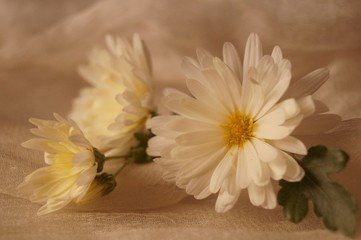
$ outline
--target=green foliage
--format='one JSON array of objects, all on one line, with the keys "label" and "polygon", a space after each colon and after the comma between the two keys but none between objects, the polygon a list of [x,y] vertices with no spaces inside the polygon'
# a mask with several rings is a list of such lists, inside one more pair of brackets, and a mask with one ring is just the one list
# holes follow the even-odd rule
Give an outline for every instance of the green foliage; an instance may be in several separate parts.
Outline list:
[{"label": "green foliage", "polygon": [[328,150],[325,146],[316,146],[310,148],[307,154],[299,163],[305,172],[304,178],[298,182],[290,182],[283,180],[280,181],[281,189],[278,194],[278,203],[283,207],[283,211],[286,217],[291,221],[295,223],[299,222],[307,215],[308,209],[308,200],[312,201],[315,214],[323,219],[324,225],[329,229],[333,231],[340,231],[349,236],[354,233],[356,224],[356,203],[351,194],[338,183],[331,181],[328,175],[332,173],[336,173],[344,169],[348,161],[348,156],[344,151],[337,149],[332,149]]}]

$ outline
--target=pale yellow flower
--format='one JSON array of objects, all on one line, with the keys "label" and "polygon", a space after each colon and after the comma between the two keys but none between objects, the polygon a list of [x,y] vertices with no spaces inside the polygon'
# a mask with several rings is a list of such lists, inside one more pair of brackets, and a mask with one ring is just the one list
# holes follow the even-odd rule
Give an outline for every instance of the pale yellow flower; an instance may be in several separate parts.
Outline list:
[{"label": "pale yellow flower", "polygon": [[326,69],[317,70],[301,81],[297,88],[289,88],[291,80],[291,63],[283,58],[279,47],[275,47],[271,55],[263,55],[259,37],[255,34],[251,34],[246,45],[243,66],[233,45],[226,43],[223,50],[223,61],[201,49],[197,51],[198,61],[189,58],[184,61],[184,70],[187,77],[187,86],[193,96],[174,90],[166,90],[163,103],[168,109],[180,115],[160,116],[150,119],[149,126],[156,137],[150,139],[148,153],[154,156],[161,156],[154,161],[164,168],[164,178],[169,181],[173,181],[181,188],[198,199],[203,199],[214,193],[219,193],[215,208],[217,212],[225,212],[232,208],[238,199],[242,189],[247,189],[251,203],[268,209],[276,207],[276,197],[271,180],[300,181],[305,174],[291,154],[305,155],[307,151],[305,145],[293,135],[294,130],[301,125],[303,119],[313,114],[316,107],[310,95],[329,77]]},{"label": "pale yellow flower", "polygon": [[45,155],[45,163],[49,166],[38,169],[26,177],[23,183],[18,186],[19,191],[26,196],[28,196],[32,202],[45,203],[38,211],[38,215],[41,215],[56,211],[62,208],[72,201],[78,203],[87,192],[97,174],[97,160],[95,156],[95,150],[85,138],[79,128],[72,122],[67,121],[58,114],[54,114],[56,121],[50,120],[46,120],[31,118],[30,122],[38,127],[30,130],[33,134],[39,137],[24,142],[22,146],[27,148],[44,151]]},{"label": "pale yellow flower", "polygon": [[142,41],[138,35],[134,35],[132,43],[125,39],[118,38],[114,39],[108,35],[106,39],[107,49],[95,49],[90,56],[89,60],[89,64],[80,68],[80,74],[93,86],[83,89],[80,95],[74,102],[70,117],[76,121],[83,130],[86,136],[93,145],[102,151],[108,154],[119,154],[126,153],[131,145],[135,143],[133,135],[144,128],[145,122],[154,110],[152,95],[153,96],[151,83],[152,77],[150,61],[146,48]]}]

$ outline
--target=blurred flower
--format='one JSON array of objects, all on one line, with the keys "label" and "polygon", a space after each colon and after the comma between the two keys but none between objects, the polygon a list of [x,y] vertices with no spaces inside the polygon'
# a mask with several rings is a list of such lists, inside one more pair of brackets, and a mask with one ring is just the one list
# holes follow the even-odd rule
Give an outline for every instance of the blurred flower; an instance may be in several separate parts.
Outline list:
[{"label": "blurred flower", "polygon": [[43,151],[45,152],[45,163],[51,166],[49,166],[38,169],[26,177],[23,183],[18,186],[19,191],[30,198],[31,202],[46,202],[38,211],[38,215],[46,214],[58,210],[62,208],[72,201],[78,203],[88,190],[97,174],[98,162],[98,158],[99,154],[84,137],[79,128],[72,122],[67,121],[58,114],[54,114],[56,121],[36,119],[32,118],[30,122],[38,127],[31,129],[32,133],[40,137],[29,140],[23,143],[22,146],[28,148]]},{"label": "blurred flower", "polygon": [[223,61],[201,49],[197,51],[198,61],[188,58],[183,62],[188,88],[194,97],[175,90],[166,90],[163,100],[164,105],[178,115],[155,117],[149,121],[149,126],[156,136],[150,140],[148,154],[161,157],[154,160],[165,169],[164,179],[175,182],[179,186],[198,199],[207,198],[210,194],[219,192],[216,207],[216,212],[225,212],[234,206],[242,189],[247,189],[252,204],[266,208],[275,208],[276,199],[271,179],[277,180],[300,181],[304,175],[304,171],[290,154],[306,154],[306,147],[300,140],[291,135],[304,119],[314,113],[316,107],[310,95],[329,77],[326,69],[317,70],[295,83],[298,87],[290,87],[291,77],[291,63],[283,57],[279,47],[274,48],[272,54],[263,56],[261,44],[258,35],[251,34],[246,45],[243,66],[243,72],[238,54],[233,45],[226,43],[223,50]]},{"label": "blurred flower", "polygon": [[151,83],[152,77],[150,59],[145,46],[138,35],[134,35],[132,45],[128,40],[119,38],[115,39],[109,36],[106,37],[107,49],[95,49],[90,56],[88,65],[80,67],[80,73],[92,86],[82,90],[80,95],[74,102],[72,111],[69,116],[76,121],[83,130],[86,136],[95,147],[108,154],[124,154],[135,143],[134,134],[144,128],[145,122],[152,113],[154,108],[152,104],[152,88]]}]

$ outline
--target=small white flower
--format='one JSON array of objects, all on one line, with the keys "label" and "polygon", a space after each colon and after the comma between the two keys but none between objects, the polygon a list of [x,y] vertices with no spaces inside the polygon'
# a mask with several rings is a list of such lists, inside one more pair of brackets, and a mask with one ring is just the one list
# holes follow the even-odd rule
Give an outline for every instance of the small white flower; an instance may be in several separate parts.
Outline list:
[{"label": "small white flower", "polygon": [[89,65],[80,67],[80,73],[92,86],[82,90],[80,95],[74,102],[72,111],[69,116],[76,121],[83,130],[86,136],[95,147],[108,154],[119,154],[126,153],[131,145],[134,144],[134,133],[143,129],[146,121],[153,111],[154,107],[152,103],[152,88],[151,83],[152,77],[150,61],[146,48],[142,41],[138,35],[134,35],[132,45],[128,40],[107,36],[106,41],[108,49],[95,49],[92,53],[89,60]]},{"label": "small white flower", "polygon": [[31,129],[32,133],[40,137],[32,139],[23,143],[22,146],[28,148],[43,151],[45,152],[45,163],[49,166],[38,169],[26,177],[23,183],[18,186],[19,191],[30,198],[31,202],[46,202],[38,211],[38,215],[41,215],[56,211],[62,208],[72,201],[78,203],[87,192],[97,173],[97,164],[93,149],[89,142],[85,139],[82,133],[74,122],[69,122],[57,114],[53,114],[57,121],[36,119],[32,118],[30,122],[38,127]]},{"label": "small white flower", "polygon": [[326,69],[317,70],[296,83],[297,87],[290,87],[291,77],[291,63],[282,57],[280,47],[275,47],[271,55],[263,55],[259,37],[255,34],[251,34],[246,45],[243,66],[243,72],[236,49],[229,43],[225,43],[223,51],[223,61],[214,57],[204,50],[197,50],[198,62],[188,57],[184,62],[184,68],[187,79],[187,86],[193,97],[175,90],[166,90],[163,103],[167,108],[180,115],[154,117],[149,122],[149,126],[157,136],[150,140],[148,154],[161,157],[155,160],[165,169],[164,178],[169,181],[175,181],[178,186],[198,199],[203,199],[214,193],[219,193],[216,205],[216,212],[225,212],[234,206],[242,189],[247,189],[252,204],[270,209],[276,207],[276,198],[271,179],[278,180],[299,181],[304,175],[304,171],[290,154],[306,154],[306,147],[300,140],[291,135],[305,117],[312,115],[315,111],[315,105],[310,95],[329,77]]}]

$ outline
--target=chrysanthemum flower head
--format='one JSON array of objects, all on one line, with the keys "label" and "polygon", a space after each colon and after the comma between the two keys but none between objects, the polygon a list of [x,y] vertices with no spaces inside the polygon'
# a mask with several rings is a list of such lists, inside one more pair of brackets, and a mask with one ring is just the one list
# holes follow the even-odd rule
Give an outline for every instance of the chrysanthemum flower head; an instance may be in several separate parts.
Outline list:
[{"label": "chrysanthemum flower head", "polygon": [[75,123],[67,121],[58,114],[54,114],[56,121],[50,120],[34,119],[30,119],[31,123],[38,127],[30,130],[33,134],[39,137],[26,141],[21,145],[27,148],[44,151],[45,155],[45,163],[49,166],[38,169],[26,177],[23,183],[18,186],[19,191],[30,198],[32,202],[46,203],[38,210],[38,215],[46,214],[61,209],[72,201],[78,203],[89,189],[97,173],[98,162],[96,158],[96,151],[84,137],[82,133]]},{"label": "chrysanthemum flower head", "polygon": [[89,59],[89,64],[80,68],[80,73],[92,86],[82,90],[80,95],[74,102],[72,111],[69,116],[76,121],[83,130],[86,136],[93,145],[104,152],[121,153],[125,153],[134,142],[133,134],[143,128],[146,120],[154,110],[152,98],[152,88],[151,84],[152,76],[150,59],[146,48],[139,36],[134,34],[132,44],[126,39],[106,37],[107,49],[94,49]]},{"label": "chrysanthemum flower head", "polygon": [[283,57],[279,46],[274,48],[272,54],[263,56],[260,40],[256,34],[251,34],[246,45],[243,66],[233,45],[227,42],[223,49],[223,61],[202,49],[197,51],[198,61],[188,58],[183,62],[184,70],[187,77],[187,86],[193,97],[172,89],[166,89],[163,104],[177,115],[155,117],[149,121],[149,126],[157,136],[150,140],[148,154],[159,157],[155,161],[165,169],[164,179],[175,182],[179,186],[198,199],[203,199],[214,193],[218,193],[216,212],[224,212],[233,207],[239,197],[242,189],[247,189],[251,203],[268,209],[276,207],[276,199],[271,180],[285,179],[289,181],[300,181],[305,174],[291,154],[306,154],[306,147],[300,140],[292,135],[304,118],[315,113],[315,105],[310,95],[328,78],[328,72],[324,69],[320,69],[306,77],[306,81],[312,79],[315,86],[307,85],[297,91],[293,88],[289,88],[291,80],[291,63]]}]

